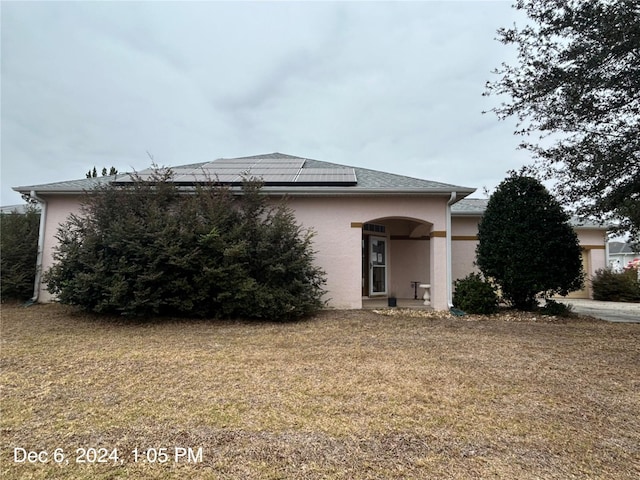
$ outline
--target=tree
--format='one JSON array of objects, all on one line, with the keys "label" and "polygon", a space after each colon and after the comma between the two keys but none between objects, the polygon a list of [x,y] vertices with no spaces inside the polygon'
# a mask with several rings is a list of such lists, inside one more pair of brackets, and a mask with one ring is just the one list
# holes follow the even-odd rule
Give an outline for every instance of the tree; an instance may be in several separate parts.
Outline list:
[{"label": "tree", "polygon": [[156,168],[148,180],[135,177],[133,183],[120,185],[103,184],[87,194],[81,214],[71,215],[58,231],[59,244],[54,253],[55,265],[44,275],[48,288],[63,303],[77,305],[88,311],[140,316],[238,317],[274,320],[292,320],[311,314],[323,306],[323,272],[313,264],[312,233],[299,227],[286,204],[269,206],[258,182],[249,178],[245,181],[240,195],[213,182],[198,186],[187,195],[172,180],[172,170]]},{"label": "tree", "polygon": [[629,231],[638,239],[640,228],[640,3],[634,0],[518,0],[514,7],[526,13],[531,23],[521,28],[502,28],[498,30],[499,42],[518,46],[518,65],[504,64],[493,72],[501,76],[497,81],[487,82],[484,95],[506,95],[511,99],[492,110],[501,120],[514,115],[518,121],[516,134],[528,137],[535,132],[539,133],[538,141],[524,140],[519,147],[531,150],[536,161],[529,171],[544,179],[556,179],[555,192],[562,201],[568,204],[581,216],[620,221],[619,232]]},{"label": "tree", "polygon": [[500,184],[489,200],[478,229],[477,264],[484,275],[500,286],[504,298],[517,308],[523,310],[533,310],[537,305],[536,296],[540,294],[547,296],[555,294],[565,295],[580,288],[583,283],[581,252],[576,233],[569,223],[569,216],[540,182],[534,178],[513,174]]},{"label": "tree", "polygon": [[25,213],[21,214],[16,212],[0,214],[0,254],[2,279],[1,286],[2,301],[8,299],[26,300],[32,297],[36,272],[38,237],[39,233],[40,213],[33,205],[29,205]]},{"label": "tree", "polygon": [[[116,168],[112,166],[112,168],[111,166],[108,172],[106,168],[107,167],[103,167],[101,173],[102,176],[109,176],[116,175],[118,172]],[[91,169],[85,174],[86,178],[95,178],[98,176],[96,167],[94,166],[92,170]]]}]

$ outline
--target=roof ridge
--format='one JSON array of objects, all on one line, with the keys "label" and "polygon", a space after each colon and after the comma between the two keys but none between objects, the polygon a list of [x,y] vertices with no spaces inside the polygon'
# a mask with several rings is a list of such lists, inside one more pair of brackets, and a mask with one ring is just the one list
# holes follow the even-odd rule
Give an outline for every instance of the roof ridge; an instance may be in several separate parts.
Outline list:
[{"label": "roof ridge", "polygon": [[278,158],[297,159],[306,160],[306,158],[293,155],[286,154],[278,152],[272,152],[274,153],[252,155],[248,156],[236,157],[224,157],[218,158],[212,161],[221,160],[236,160],[259,159],[265,159],[269,158],[273,159]]}]

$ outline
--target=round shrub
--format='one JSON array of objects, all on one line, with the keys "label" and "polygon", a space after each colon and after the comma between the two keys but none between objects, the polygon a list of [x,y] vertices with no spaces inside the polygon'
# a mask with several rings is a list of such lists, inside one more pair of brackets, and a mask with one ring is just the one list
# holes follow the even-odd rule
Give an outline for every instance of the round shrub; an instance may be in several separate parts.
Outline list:
[{"label": "round shrub", "polygon": [[596,274],[592,280],[593,296],[595,300],[626,302],[640,302],[640,283],[637,279],[637,271],[634,269],[630,269],[621,273],[616,273],[609,269],[601,269],[596,271]]},{"label": "round shrub", "polygon": [[454,290],[453,301],[454,306],[468,313],[481,314],[489,314],[496,313],[498,309],[498,298],[493,286],[482,278],[478,273],[473,273],[462,279],[457,280],[454,284],[455,292]]}]

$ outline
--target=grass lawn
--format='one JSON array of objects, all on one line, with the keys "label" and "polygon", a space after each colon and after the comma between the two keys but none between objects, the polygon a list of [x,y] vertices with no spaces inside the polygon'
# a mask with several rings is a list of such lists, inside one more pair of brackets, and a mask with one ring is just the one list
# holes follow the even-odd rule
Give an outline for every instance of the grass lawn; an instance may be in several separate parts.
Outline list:
[{"label": "grass lawn", "polygon": [[[97,318],[57,305],[22,307],[2,305],[1,352],[0,478],[7,479],[81,478],[360,479],[449,478],[560,479],[640,479],[640,325],[609,323],[576,318],[565,321],[544,320],[534,316],[508,322],[505,318],[384,316],[370,311],[327,311],[308,321],[290,324],[178,320],[147,324]],[[40,452],[43,463],[15,462],[15,448]]]}]

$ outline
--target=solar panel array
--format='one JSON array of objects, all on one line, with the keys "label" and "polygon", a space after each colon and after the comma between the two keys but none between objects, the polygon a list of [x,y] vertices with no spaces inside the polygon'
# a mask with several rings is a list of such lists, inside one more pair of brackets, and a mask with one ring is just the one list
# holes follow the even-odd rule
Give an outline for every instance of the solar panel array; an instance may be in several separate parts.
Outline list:
[{"label": "solar panel array", "polygon": [[[247,178],[256,178],[260,180],[267,186],[311,186],[356,185],[357,181],[354,168],[345,167],[317,168],[304,168],[305,159],[297,159],[284,158],[246,159],[240,158],[238,159],[219,159],[197,167],[179,168],[172,169],[174,176],[173,181],[178,184],[192,185],[212,182],[229,185],[239,185]],[[143,180],[151,179],[151,172],[143,171],[139,175]]]}]

